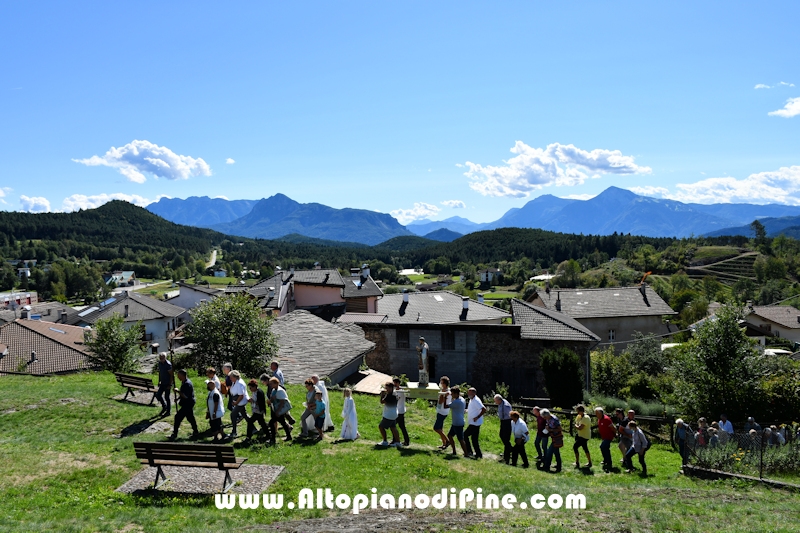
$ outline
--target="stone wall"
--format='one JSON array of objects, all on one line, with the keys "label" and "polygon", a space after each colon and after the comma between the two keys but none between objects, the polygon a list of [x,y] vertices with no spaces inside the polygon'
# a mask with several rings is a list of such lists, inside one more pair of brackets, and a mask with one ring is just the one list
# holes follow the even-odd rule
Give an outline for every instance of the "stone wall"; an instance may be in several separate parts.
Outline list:
[{"label": "stone wall", "polygon": [[503,382],[510,387],[510,395],[515,398],[524,397],[547,397],[544,374],[540,365],[540,359],[542,352],[549,349],[570,348],[580,356],[585,369],[587,353],[590,343],[580,342],[530,340],[520,338],[512,332],[494,332],[480,331],[477,335],[475,356],[472,362],[471,375],[471,384],[478,389],[480,394],[485,394],[496,388],[496,383]]},{"label": "stone wall", "polygon": [[389,351],[388,352],[386,337],[383,329],[372,328],[362,325],[366,339],[375,343],[375,349],[365,356],[365,363],[371,369],[391,375],[391,365]]}]

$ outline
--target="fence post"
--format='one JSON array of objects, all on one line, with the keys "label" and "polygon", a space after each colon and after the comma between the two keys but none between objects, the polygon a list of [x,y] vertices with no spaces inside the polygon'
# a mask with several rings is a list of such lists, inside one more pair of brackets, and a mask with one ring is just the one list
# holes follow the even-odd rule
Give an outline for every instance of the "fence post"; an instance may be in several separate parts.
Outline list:
[{"label": "fence post", "polygon": [[759,478],[763,480],[763,466],[764,444],[764,438],[765,432],[762,431],[760,441],[760,459]]}]

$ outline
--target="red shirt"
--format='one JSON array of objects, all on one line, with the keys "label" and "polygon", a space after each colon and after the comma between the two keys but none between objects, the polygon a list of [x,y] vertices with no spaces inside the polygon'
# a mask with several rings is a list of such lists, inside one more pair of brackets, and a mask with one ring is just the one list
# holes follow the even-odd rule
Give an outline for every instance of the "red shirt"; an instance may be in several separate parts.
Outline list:
[{"label": "red shirt", "polygon": [[598,428],[600,436],[602,440],[613,440],[616,433],[614,425],[612,420],[608,415],[604,415],[598,419]]}]

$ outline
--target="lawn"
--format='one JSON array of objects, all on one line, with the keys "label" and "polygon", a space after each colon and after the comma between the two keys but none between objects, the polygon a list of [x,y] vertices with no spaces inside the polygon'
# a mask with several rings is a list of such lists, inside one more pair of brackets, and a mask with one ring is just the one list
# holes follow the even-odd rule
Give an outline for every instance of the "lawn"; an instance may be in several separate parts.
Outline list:
[{"label": "lawn", "polygon": [[705,263],[710,263],[738,256],[740,252],[738,248],[729,246],[703,246],[698,248],[693,257],[693,261],[702,261]]},{"label": "lawn", "polygon": [[[514,510],[486,514],[488,523],[461,528],[474,531],[511,531],[533,526],[550,531],[688,531],[796,531],[800,516],[800,495],[743,483],[698,481],[678,474],[679,458],[668,446],[656,444],[648,454],[649,477],[572,468],[571,437],[562,451],[564,471],[557,475],[507,466],[488,458],[478,462],[433,451],[439,439],[429,428],[434,417],[434,409],[418,401],[410,406],[407,416],[412,445],[403,449],[375,449],[380,410],[376,397],[356,396],[362,440],[334,445],[330,433],[323,443],[281,442],[275,447],[237,445],[237,454],[248,457],[250,463],[284,465],[286,469],[269,491],[294,498],[302,487],[329,487],[334,493],[369,494],[372,488],[395,495],[440,492],[442,488],[483,488],[484,493],[512,493],[521,499],[537,493],[584,493],[588,506],[582,512]],[[37,378],[22,376],[0,376],[0,455],[5,479],[0,492],[4,504],[0,513],[0,531],[168,531],[213,530],[259,528],[259,524],[341,514],[345,511],[217,510],[212,497],[136,497],[113,492],[141,468],[133,453],[132,441],[164,439],[164,435],[143,434],[119,438],[122,429],[148,419],[157,409],[110,399],[122,391],[110,373],[88,373],[61,377]],[[480,435],[485,453],[500,451],[497,419],[488,418]],[[299,418],[304,389],[297,385],[289,386],[295,417]],[[342,405],[340,393],[331,391],[333,418],[338,427]],[[465,516],[463,511],[443,512],[442,521]],[[600,462],[597,440],[590,442],[595,464]],[[180,438],[187,438],[189,429],[185,423]],[[201,429],[207,427],[202,417],[198,417]],[[421,517],[430,511],[412,511]],[[614,460],[619,460],[619,452],[614,448]]]},{"label": "lawn", "polygon": [[179,290],[179,286],[174,286],[172,281],[168,280],[160,283],[157,283],[148,287],[143,287],[134,291],[157,299],[163,299],[165,293]]}]

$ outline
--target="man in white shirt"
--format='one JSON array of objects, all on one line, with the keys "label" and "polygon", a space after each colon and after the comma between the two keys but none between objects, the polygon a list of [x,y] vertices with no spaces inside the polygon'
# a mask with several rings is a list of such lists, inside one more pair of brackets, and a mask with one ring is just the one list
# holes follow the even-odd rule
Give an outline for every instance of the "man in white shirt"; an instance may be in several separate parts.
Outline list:
[{"label": "man in white shirt", "polygon": [[732,423],[728,419],[726,414],[722,413],[720,416],[719,427],[731,436],[734,434],[734,429]]},{"label": "man in white shirt", "polygon": [[322,392],[324,402],[327,407],[325,411],[325,419],[323,427],[323,432],[329,432],[334,430],[334,425],[331,418],[330,411],[331,412],[328,392],[324,381],[320,379],[318,375],[312,375],[311,379],[316,387]]},{"label": "man in white shirt", "polygon": [[480,428],[484,420],[484,416],[486,409],[480,398],[477,396],[477,392],[475,388],[468,389],[469,402],[467,409],[468,418],[467,422],[468,426],[464,433],[464,438],[467,457],[473,456],[473,447],[475,459],[482,459],[482,454],[479,443],[479,438]]},{"label": "man in white shirt", "polygon": [[237,438],[237,424],[242,419],[247,419],[246,407],[249,402],[249,396],[247,392],[247,388],[241,379],[240,373],[236,370],[232,370],[228,375],[231,379],[232,384],[230,388],[229,394],[233,407],[231,411],[231,421],[233,429],[230,438],[233,439]]}]

